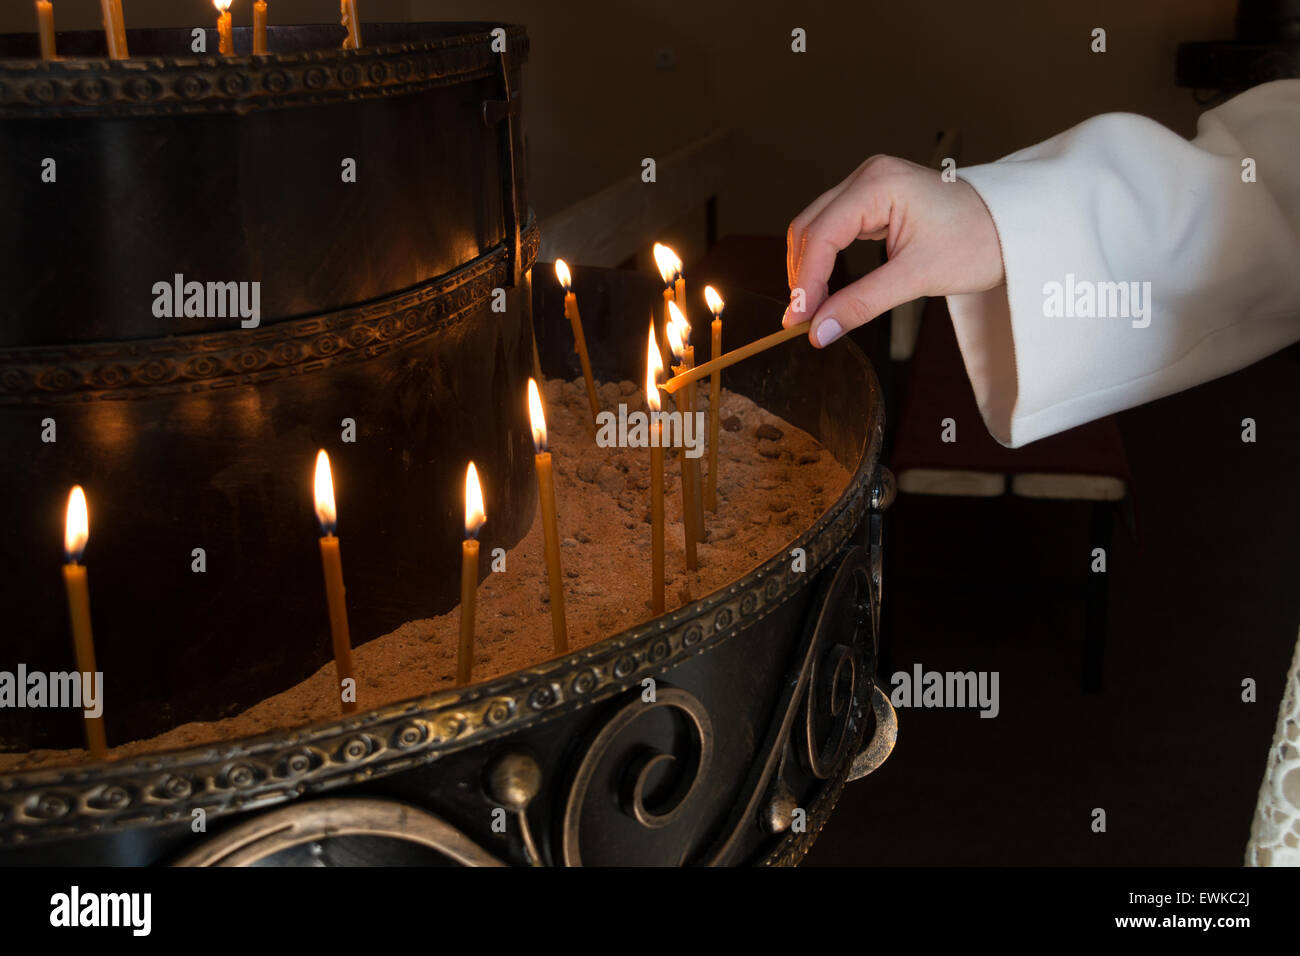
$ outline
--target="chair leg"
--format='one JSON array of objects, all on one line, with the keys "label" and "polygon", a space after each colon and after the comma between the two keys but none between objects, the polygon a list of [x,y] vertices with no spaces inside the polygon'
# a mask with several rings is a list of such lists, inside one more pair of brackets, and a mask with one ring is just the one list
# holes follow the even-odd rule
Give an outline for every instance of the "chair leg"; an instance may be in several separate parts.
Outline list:
[{"label": "chair leg", "polygon": [[[1115,509],[1112,502],[1094,502],[1092,506],[1092,522],[1090,540],[1088,578],[1086,588],[1086,612],[1082,675],[1082,685],[1085,692],[1100,692],[1103,688],[1104,655],[1108,631],[1109,566]],[[1104,549],[1108,564],[1105,572],[1093,572],[1091,568],[1091,552],[1098,547]]]}]

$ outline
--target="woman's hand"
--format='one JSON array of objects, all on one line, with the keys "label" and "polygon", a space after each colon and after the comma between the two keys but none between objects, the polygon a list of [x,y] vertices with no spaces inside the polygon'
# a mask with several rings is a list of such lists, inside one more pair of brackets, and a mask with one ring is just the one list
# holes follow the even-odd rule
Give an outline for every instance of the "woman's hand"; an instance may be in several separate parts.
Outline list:
[{"label": "woman's hand", "polygon": [[[848,331],[901,304],[920,297],[977,292],[993,289],[1005,281],[997,229],[979,194],[965,181],[944,182],[936,171],[893,157],[873,156],[838,186],[819,197],[792,222],[788,232],[787,270],[792,302],[782,321],[786,327],[812,319],[809,335],[814,346],[824,347]],[[861,279],[827,298],[828,282],[837,253],[857,239],[884,239],[889,260]]]}]

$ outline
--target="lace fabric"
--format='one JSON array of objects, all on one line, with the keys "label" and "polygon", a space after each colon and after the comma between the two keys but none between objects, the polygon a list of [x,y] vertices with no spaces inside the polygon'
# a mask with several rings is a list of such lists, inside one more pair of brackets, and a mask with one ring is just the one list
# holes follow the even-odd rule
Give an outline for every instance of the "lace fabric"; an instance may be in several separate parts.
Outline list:
[{"label": "lace fabric", "polygon": [[1278,721],[1258,802],[1245,862],[1247,866],[1300,866],[1300,641],[1298,641],[1279,711]]}]

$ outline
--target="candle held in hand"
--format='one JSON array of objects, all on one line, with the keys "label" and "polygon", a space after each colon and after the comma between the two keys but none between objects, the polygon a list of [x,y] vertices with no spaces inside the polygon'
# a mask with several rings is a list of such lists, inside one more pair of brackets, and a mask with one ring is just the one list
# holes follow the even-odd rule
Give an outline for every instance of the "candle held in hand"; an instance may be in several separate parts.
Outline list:
[{"label": "candle held in hand", "polygon": [[661,384],[660,388],[671,394],[702,378],[712,375],[716,371],[737,363],[773,347],[808,334],[807,322],[789,327],[754,341],[740,348],[724,354],[719,358],[710,360]]},{"label": "candle held in hand", "polygon": [[230,9],[232,0],[212,0],[218,12],[217,28],[219,37],[219,53],[224,56],[233,56],[232,20]]},{"label": "candle held in hand", "polygon": [[563,259],[557,259],[555,265],[557,279],[565,291],[564,306],[565,314],[569,321],[574,335],[576,349],[584,377],[594,424],[600,409],[584,333],[575,293],[572,291],[570,270]]},{"label": "candle held in hand", "polygon": [[[708,440],[708,469],[704,503],[708,511],[717,513],[717,487],[719,452],[719,417],[721,385],[720,370],[715,370],[710,376],[710,410]],[[705,286],[705,299],[714,317],[711,326],[711,360],[721,357],[722,333],[721,316],[725,302],[712,286]]]},{"label": "candle held in hand", "polygon": [[35,4],[41,55],[42,59],[48,61],[57,59],[53,13],[53,4],[48,0],[36,0]]},{"label": "candle held in hand", "polygon": [[560,555],[553,472],[551,455],[547,449],[547,435],[545,417],[536,380],[530,378],[528,385],[528,402],[531,426],[536,455],[535,461],[539,490],[539,503],[542,513],[549,595],[554,645],[557,654],[567,653],[568,647],[563,584]]},{"label": "candle held in hand", "polygon": [[[96,668],[89,604],[87,570],[79,563],[88,539],[88,513],[84,492],[80,486],[75,486],[69,495],[65,523],[65,552],[66,562],[63,569],[77,670],[84,676],[83,680],[95,680]],[[106,755],[106,737],[102,715],[95,717],[83,717],[88,750],[93,760],[103,760]]]},{"label": "candle held in hand", "polygon": [[650,419],[649,440],[651,459],[651,509],[652,539],[651,604],[653,614],[658,615],[665,612],[665,551],[664,528],[664,453],[661,444],[661,425],[658,419],[661,408],[658,386],[658,380],[663,368],[652,318],[648,326],[647,345],[646,395],[647,409]]},{"label": "candle held in hand", "polygon": [[460,639],[457,662],[457,681],[461,686],[471,682],[474,653],[475,622],[479,551],[478,532],[486,521],[486,517],[481,487],[475,465],[471,461],[467,468],[465,488],[465,537],[462,543],[462,562]]},{"label": "candle held in hand", "polygon": [[322,448],[317,455],[314,486],[316,511],[321,529],[320,548],[329,615],[330,628],[342,709],[343,713],[354,713],[357,707],[350,635],[346,606],[339,540],[335,535],[336,511],[331,469],[327,453]]}]

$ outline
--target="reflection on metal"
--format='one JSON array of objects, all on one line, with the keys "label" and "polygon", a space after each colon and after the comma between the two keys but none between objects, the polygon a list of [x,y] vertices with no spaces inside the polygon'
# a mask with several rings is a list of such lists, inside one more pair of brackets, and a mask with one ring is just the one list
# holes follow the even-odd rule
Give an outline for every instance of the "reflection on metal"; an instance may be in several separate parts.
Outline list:
[{"label": "reflection on metal", "polygon": [[266,861],[277,853],[308,843],[346,836],[376,836],[411,842],[428,847],[463,865],[476,866],[501,866],[505,865],[458,830],[428,812],[395,801],[363,798],[336,798],[295,804],[260,816],[208,841],[176,862],[176,866],[247,866]]},{"label": "reflection on metal", "polygon": [[892,753],[897,739],[898,726],[896,713],[888,697],[876,683],[872,692],[872,705],[875,716],[875,731],[869,745],[855,757],[849,772],[848,781],[854,781],[866,776],[878,769]]},{"label": "reflection on metal", "polygon": [[630,701],[611,717],[586,749],[570,789],[564,812],[562,838],[563,863],[567,866],[581,866],[580,839],[582,812],[602,760],[610,755],[617,739],[625,729],[643,716],[665,706],[686,716],[693,732],[695,754],[694,766],[678,786],[667,810],[661,813],[653,813],[645,805],[645,788],[652,769],[667,762],[675,763],[678,758],[675,754],[653,753],[635,758],[619,795],[623,809],[643,826],[653,829],[665,827],[680,816],[693,797],[700,793],[700,784],[707,777],[712,761],[714,734],[711,720],[704,706],[694,695],[678,688],[660,688],[653,702],[643,702],[639,696]]},{"label": "reflection on metal", "polygon": [[530,866],[543,865],[527,819],[527,807],[540,790],[542,782],[542,769],[532,755],[517,753],[509,753],[493,762],[489,769],[487,777],[487,789],[489,796],[503,807],[515,814],[520,829],[525,855]]}]

